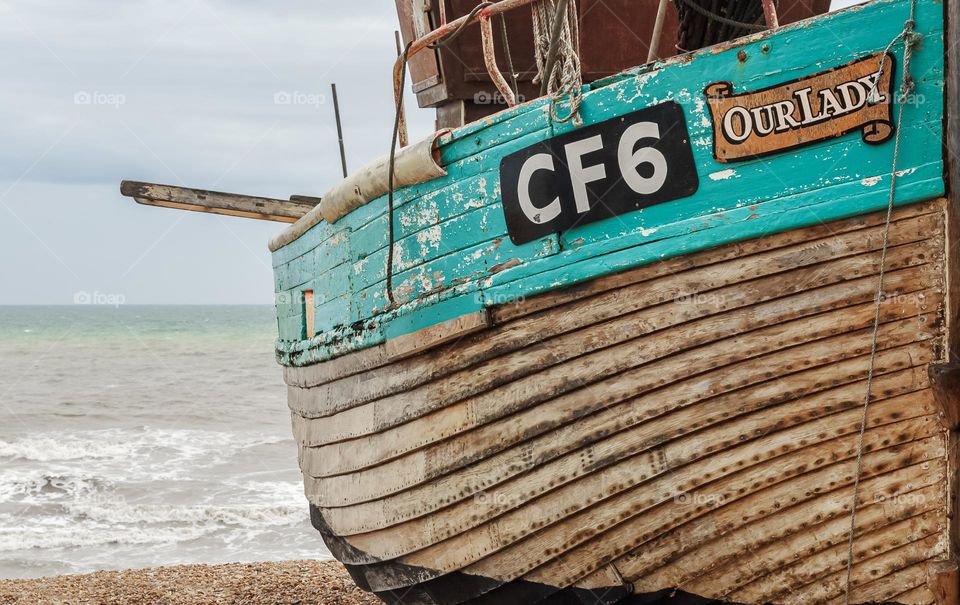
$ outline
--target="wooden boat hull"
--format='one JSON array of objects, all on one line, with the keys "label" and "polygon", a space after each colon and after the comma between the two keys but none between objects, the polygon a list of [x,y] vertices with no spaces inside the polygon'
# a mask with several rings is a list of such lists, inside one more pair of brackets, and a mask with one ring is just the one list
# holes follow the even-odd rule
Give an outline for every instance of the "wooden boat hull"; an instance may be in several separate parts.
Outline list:
[{"label": "wooden boat hull", "polygon": [[[438,177],[404,184],[392,198],[356,199],[323,222],[313,210],[274,242],[279,345],[312,522],[359,585],[396,604],[642,603],[672,599],[752,604],[845,603],[850,559],[849,603],[957,603],[956,454],[960,381],[951,354],[957,343],[957,170],[942,149],[959,145],[957,82],[945,80],[944,56],[945,10],[960,22],[957,3],[885,0],[593,83],[583,96],[581,128],[551,122],[547,102],[535,101],[431,139],[423,148]],[[517,230],[517,166],[548,146],[554,157],[587,135],[623,137],[639,120],[676,127],[662,154],[673,177],[667,194],[648,199],[621,192],[603,199],[621,208],[567,223],[560,203],[557,224]],[[814,125],[742,138],[721,115],[739,102],[791,108]],[[806,87],[835,97],[874,76],[887,102],[830,113],[786,103]],[[609,153],[607,186],[622,188],[637,153],[629,139],[624,153]],[[910,54],[915,100],[891,101],[905,81],[904,27],[923,40]],[[648,177],[634,173],[631,187],[644,188]]]},{"label": "wooden boat hull", "polygon": [[[857,442],[870,358],[875,297],[884,237],[884,213],[876,213],[704,251],[494,308],[479,322],[463,322],[454,340],[396,359],[383,345],[322,364],[286,370],[294,426],[314,524],[360,585],[395,603],[523,603],[588,594],[604,603],[678,588],[697,597],[733,603],[822,603],[843,596]],[[931,603],[926,567],[950,553],[951,426],[929,372],[946,358],[946,200],[940,199],[895,210],[890,230],[858,512],[852,602]],[[419,337],[436,341],[437,330]]]}]

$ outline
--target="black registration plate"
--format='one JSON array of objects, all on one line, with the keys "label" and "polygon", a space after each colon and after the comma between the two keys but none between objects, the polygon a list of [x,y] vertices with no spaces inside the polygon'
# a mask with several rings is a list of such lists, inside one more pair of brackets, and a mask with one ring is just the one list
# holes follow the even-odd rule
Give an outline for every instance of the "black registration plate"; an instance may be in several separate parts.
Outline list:
[{"label": "black registration plate", "polygon": [[510,239],[516,244],[522,244],[550,234],[665,202],[689,196],[697,191],[699,182],[683,111],[677,102],[666,102],[557,136],[509,155],[501,160],[500,169],[503,206]]}]

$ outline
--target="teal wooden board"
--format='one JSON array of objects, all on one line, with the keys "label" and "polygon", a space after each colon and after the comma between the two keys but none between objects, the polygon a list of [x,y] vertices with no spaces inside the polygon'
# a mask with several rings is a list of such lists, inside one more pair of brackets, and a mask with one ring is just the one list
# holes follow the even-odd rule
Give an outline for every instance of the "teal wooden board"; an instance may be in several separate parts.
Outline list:
[{"label": "teal wooden board", "polygon": [[[523,246],[514,246],[507,237],[500,200],[499,161],[506,155],[573,128],[571,124],[550,124],[545,101],[537,100],[458,129],[440,138],[440,154],[449,175],[395,192],[394,291],[401,306],[387,311],[385,280],[388,238],[385,197],[375,200],[332,225],[322,223],[274,254],[278,292],[315,290],[318,335],[306,341],[292,322],[302,319],[302,308],[278,303],[278,359],[286,365],[309,365],[490,306],[697,250],[883,209],[888,201],[893,142],[866,146],[856,132],[829,141],[756,160],[721,165],[712,157],[713,131],[703,90],[711,81],[730,80],[737,91],[761,89],[831,68],[884,49],[901,30],[909,10],[908,0],[887,0],[858,7],[740,41],[736,47],[707,50],[595,82],[585,94],[581,112],[586,126],[672,99],[683,107],[701,186],[695,195],[576,228]],[[913,55],[912,72],[918,83],[913,102],[905,107],[895,203],[905,204],[941,195],[944,190],[941,150],[943,101],[943,5],[932,0],[919,0],[916,22],[924,41]],[[895,86],[899,86],[902,69],[897,65]],[[903,44],[893,47],[899,63]]]}]

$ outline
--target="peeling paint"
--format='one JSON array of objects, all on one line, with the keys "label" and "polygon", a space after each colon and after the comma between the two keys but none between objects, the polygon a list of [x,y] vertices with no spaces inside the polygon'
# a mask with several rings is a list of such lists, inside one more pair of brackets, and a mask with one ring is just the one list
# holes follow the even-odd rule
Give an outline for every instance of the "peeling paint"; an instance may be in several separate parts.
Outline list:
[{"label": "peeling paint", "polygon": [[[498,163],[504,155],[552,133],[568,131],[547,120],[547,102],[522,110],[510,109],[482,122],[464,126],[440,140],[448,176],[433,182],[396,191],[397,236],[394,272],[398,305],[386,304],[386,199],[379,200],[332,226],[320,225],[273,259],[278,278],[298,285],[282,290],[295,292],[303,278],[316,286],[318,300],[331,302],[323,334],[309,341],[298,341],[299,325],[280,326],[286,364],[301,365],[383,342],[383,326],[416,309],[433,313],[435,303],[461,296],[479,300],[504,300],[579,283],[603,274],[688,253],[700,248],[866,212],[887,206],[888,193],[880,187],[889,172],[889,150],[864,146],[854,133],[823,145],[732,166],[714,161],[712,128],[703,86],[712,79],[724,77],[762,85],[833,67],[851,53],[849,47],[820,45],[807,53],[787,53],[791,27],[668,60],[642,72],[625,73],[588,88],[584,96],[584,118],[589,122],[606,119],[669,99],[679,100],[684,108],[702,186],[696,197],[676,204],[651,207],[624,217],[620,223],[580,228],[571,242],[563,234],[547,237],[528,246],[516,246],[507,239],[502,217]],[[919,126],[937,122],[936,102],[920,110],[907,111],[900,177],[906,177],[897,192],[897,205],[937,194],[942,186],[942,160],[938,145],[928,144],[936,135]],[[729,56],[712,57],[713,53],[733,51],[761,39],[776,38],[785,62],[757,68],[758,60],[743,75],[723,72]],[[855,49],[874,48],[893,26],[886,19],[895,3],[880,2],[852,24],[871,23],[870,27],[851,27],[845,42]],[[937,13],[927,6],[919,27],[927,38],[914,57],[919,70],[936,62],[941,45],[928,30],[937,27]],[[939,74],[919,83],[929,98],[943,99],[935,81]],[[344,242],[352,246],[342,261],[331,250]],[[278,307],[278,313],[297,314],[299,309]],[[812,32],[794,43],[815,40]],[[343,310],[335,306],[347,299]]]},{"label": "peeling paint", "polygon": [[726,180],[732,178],[737,175],[736,171],[733,169],[727,169],[715,172],[709,174],[709,179],[716,181]]}]

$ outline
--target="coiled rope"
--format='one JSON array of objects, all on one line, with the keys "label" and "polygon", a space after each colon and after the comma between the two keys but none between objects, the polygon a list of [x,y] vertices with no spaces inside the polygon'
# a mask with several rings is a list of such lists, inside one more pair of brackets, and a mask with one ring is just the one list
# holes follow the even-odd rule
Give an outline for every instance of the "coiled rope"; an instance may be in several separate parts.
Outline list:
[{"label": "coiled rope", "polygon": [[916,0],[911,0],[909,18],[905,21],[903,29],[890,43],[885,49],[876,80],[873,84],[868,98],[874,103],[878,102],[877,89],[886,66],[887,54],[896,43],[902,40],[904,44],[903,61],[903,78],[898,97],[899,107],[891,172],[891,178],[884,230],[872,331],[871,350],[868,368],[865,396],[858,440],[856,467],[848,541],[844,604],[850,605],[856,519],[863,463],[864,445],[875,367],[881,311],[881,305],[884,295],[885,263],[889,245],[889,234],[893,208],[905,102],[916,86],[910,72],[910,64],[913,50],[920,41],[921,36],[915,33],[915,24]]},{"label": "coiled rope", "polygon": [[[579,30],[576,3],[569,0],[540,0],[531,4],[536,64],[538,72],[533,82],[541,84],[541,94],[551,96],[550,114],[553,121],[562,123],[570,121],[579,126],[581,122],[579,114],[583,88],[580,59]],[[569,108],[565,115],[559,115],[558,106],[566,98]]]},{"label": "coiled rope", "polygon": [[709,19],[728,26],[753,31],[763,31],[770,28],[767,26],[754,23],[750,23],[725,17],[709,10],[699,4],[694,0],[678,0],[683,4],[695,12]]}]

